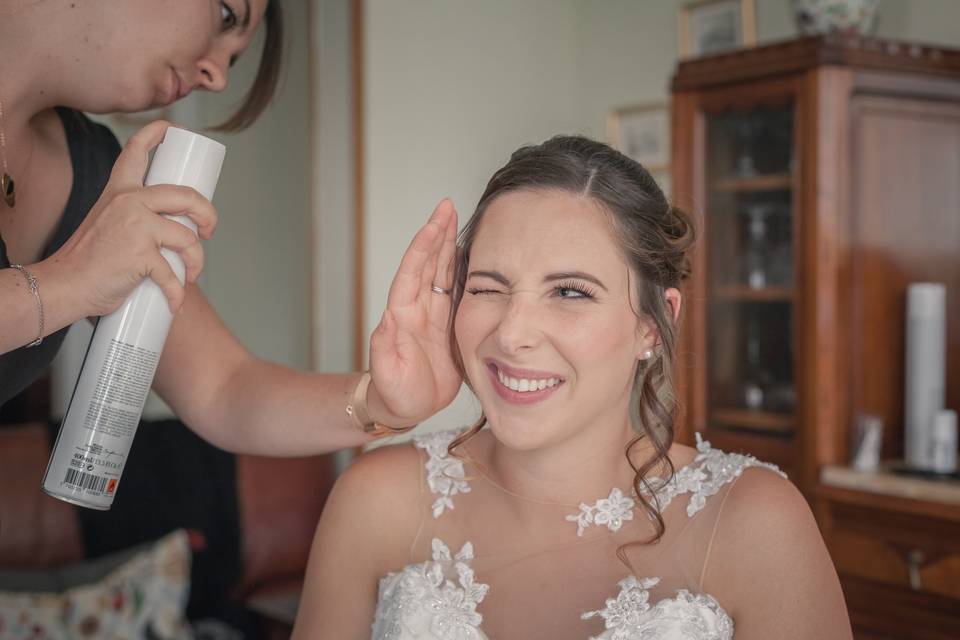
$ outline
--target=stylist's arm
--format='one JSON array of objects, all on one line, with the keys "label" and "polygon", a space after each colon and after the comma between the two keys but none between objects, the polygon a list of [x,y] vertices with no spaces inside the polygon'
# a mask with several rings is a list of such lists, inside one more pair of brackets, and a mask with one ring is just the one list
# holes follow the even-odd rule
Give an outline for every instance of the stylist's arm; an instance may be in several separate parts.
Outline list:
[{"label": "stylist's arm", "polygon": [[[357,428],[345,410],[358,383],[359,374],[319,374],[294,370],[256,358],[232,335],[195,284],[188,284],[182,309],[172,325],[153,386],[185,423],[213,444],[232,451],[284,456],[304,455],[359,445],[372,438]],[[462,382],[450,356],[448,343],[450,296],[435,293],[431,288],[434,283],[445,289],[451,289],[457,220],[452,203],[446,199],[438,205],[427,224],[418,232],[405,254],[390,289],[386,312],[371,338],[370,361],[372,381],[366,395],[370,419],[395,428],[412,426],[451,403]]]}]

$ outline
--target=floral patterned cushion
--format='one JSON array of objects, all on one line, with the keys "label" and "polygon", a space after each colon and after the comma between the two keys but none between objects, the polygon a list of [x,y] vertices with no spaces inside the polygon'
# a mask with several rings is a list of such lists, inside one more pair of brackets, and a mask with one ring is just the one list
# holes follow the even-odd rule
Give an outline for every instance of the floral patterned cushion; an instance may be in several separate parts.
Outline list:
[{"label": "floral patterned cushion", "polygon": [[110,640],[149,638],[158,640],[191,638],[191,633],[185,615],[188,596],[191,557],[187,531],[177,529],[144,550],[137,553],[97,582],[72,587],[61,592],[36,592],[0,591],[0,638],[12,640],[43,638],[53,640],[87,638]]}]

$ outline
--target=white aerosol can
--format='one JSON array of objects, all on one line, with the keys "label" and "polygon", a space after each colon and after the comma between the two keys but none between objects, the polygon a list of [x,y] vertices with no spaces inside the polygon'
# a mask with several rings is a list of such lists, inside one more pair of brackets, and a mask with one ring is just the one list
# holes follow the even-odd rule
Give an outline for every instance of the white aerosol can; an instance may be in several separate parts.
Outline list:
[{"label": "white aerosol can", "polygon": [[[173,317],[167,299],[158,285],[148,277],[142,281],[119,309],[99,319],[51,455],[42,485],[46,493],[71,503],[100,510],[108,510],[112,504]],[[179,128],[168,127],[163,142],[156,148],[144,185],[172,184],[192,187],[208,199],[213,198],[226,148],[216,141]],[[185,281],[185,266],[178,253],[164,248],[161,252],[181,282]],[[179,222],[196,232],[198,227],[186,216],[167,215],[169,219]]]}]

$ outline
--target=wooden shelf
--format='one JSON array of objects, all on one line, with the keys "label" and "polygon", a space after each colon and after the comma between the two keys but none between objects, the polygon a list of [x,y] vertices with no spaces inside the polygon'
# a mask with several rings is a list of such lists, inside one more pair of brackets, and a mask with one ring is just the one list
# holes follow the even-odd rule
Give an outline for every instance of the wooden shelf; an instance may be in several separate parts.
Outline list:
[{"label": "wooden shelf", "polygon": [[722,286],[715,289],[714,294],[716,298],[726,301],[776,302],[789,302],[793,300],[797,292],[791,287],[767,287],[759,289],[749,287],[745,285],[732,285],[730,286]]},{"label": "wooden shelf", "polygon": [[727,178],[716,181],[713,185],[713,190],[728,193],[740,193],[773,191],[791,189],[794,183],[792,175],[788,173],[764,175],[746,178]]},{"label": "wooden shelf", "polygon": [[783,434],[791,433],[795,430],[796,422],[794,415],[734,408],[720,408],[711,410],[710,415],[711,422],[726,426],[739,427],[747,429]]}]

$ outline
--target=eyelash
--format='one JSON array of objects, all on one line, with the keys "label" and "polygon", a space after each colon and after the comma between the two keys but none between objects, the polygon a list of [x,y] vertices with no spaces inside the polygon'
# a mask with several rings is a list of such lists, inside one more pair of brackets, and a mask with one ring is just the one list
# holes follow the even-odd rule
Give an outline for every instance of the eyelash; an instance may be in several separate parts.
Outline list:
[{"label": "eyelash", "polygon": [[227,31],[235,27],[239,22],[236,12],[225,2],[220,3],[221,8],[222,30]]},{"label": "eyelash", "polygon": [[[595,295],[595,291],[583,284],[575,282],[563,282],[554,288],[554,292],[558,293],[563,290],[570,290],[578,292],[581,296],[575,296],[574,299],[580,298],[583,299],[594,299]],[[559,296],[563,298],[567,296]]]},{"label": "eyelash", "polygon": [[[573,282],[564,282],[553,288],[553,293],[558,294],[562,291],[575,291],[581,295],[572,297],[566,296],[557,296],[561,298],[578,299],[594,299],[595,295],[594,291],[585,285]],[[472,288],[474,289],[467,289],[467,293],[474,295],[485,295],[502,293],[503,292],[493,289]]]}]

